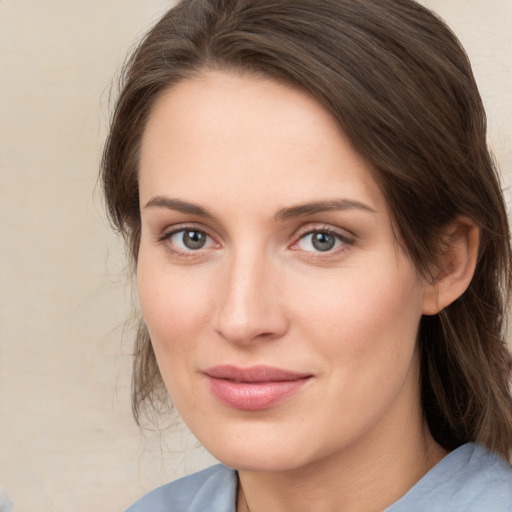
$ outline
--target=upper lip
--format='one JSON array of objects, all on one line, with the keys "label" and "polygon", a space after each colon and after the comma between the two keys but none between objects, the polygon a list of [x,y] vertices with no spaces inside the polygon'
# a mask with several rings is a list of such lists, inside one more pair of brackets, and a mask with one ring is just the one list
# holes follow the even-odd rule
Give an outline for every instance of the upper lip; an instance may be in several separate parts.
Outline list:
[{"label": "upper lip", "polygon": [[290,381],[303,379],[313,376],[310,374],[297,372],[264,365],[257,365],[245,368],[242,368],[231,365],[221,365],[206,369],[203,373],[212,378],[223,379],[238,382],[252,383],[265,382],[269,382]]}]

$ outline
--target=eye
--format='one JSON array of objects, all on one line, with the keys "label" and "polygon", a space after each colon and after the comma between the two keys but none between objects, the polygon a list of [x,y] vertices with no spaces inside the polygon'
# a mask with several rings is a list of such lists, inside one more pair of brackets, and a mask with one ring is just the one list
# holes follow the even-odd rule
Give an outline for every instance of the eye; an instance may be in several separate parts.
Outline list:
[{"label": "eye", "polygon": [[351,242],[349,239],[337,233],[326,230],[319,230],[317,231],[312,231],[305,234],[301,237],[295,245],[297,249],[308,252],[328,252],[339,248]]},{"label": "eye", "polygon": [[216,244],[205,232],[197,229],[180,229],[164,236],[162,240],[166,240],[170,247],[172,249],[179,252],[189,252],[212,247]]}]

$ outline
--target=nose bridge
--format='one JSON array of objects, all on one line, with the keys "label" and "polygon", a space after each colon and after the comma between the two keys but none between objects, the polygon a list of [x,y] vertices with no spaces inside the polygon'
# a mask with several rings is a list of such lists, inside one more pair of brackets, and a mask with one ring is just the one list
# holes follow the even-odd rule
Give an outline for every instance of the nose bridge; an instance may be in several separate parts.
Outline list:
[{"label": "nose bridge", "polygon": [[226,263],[221,286],[215,329],[229,341],[242,343],[251,341],[257,338],[274,338],[283,334],[287,327],[286,315],[278,300],[277,293],[277,270],[275,265],[263,250],[247,247],[234,251]]}]

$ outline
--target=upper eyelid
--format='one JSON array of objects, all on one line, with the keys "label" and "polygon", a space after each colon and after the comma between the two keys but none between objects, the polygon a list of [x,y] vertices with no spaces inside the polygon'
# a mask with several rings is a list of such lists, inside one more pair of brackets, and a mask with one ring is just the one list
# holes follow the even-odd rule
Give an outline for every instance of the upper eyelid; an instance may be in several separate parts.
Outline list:
[{"label": "upper eyelid", "polygon": [[335,231],[325,230],[312,230],[304,233],[297,237],[294,242],[293,241],[289,248],[296,248],[305,237],[310,236],[316,233],[326,233],[337,238],[339,242],[344,245],[352,245],[354,242],[354,240]]},{"label": "upper eyelid", "polygon": [[[295,229],[290,236],[291,241],[289,242],[288,247],[296,245],[301,238],[309,234],[321,232],[326,232],[338,237],[347,242],[353,243],[357,237],[354,233],[347,229],[320,222],[309,222]],[[199,231],[205,234],[217,244],[221,245],[219,237],[213,234],[211,230],[200,222],[192,222],[194,221],[174,224],[165,228],[155,237],[158,242],[165,241],[175,234],[187,230],[194,230]]]},{"label": "upper eyelid", "polygon": [[318,251],[304,251],[308,258],[317,261],[327,261],[337,255],[344,253],[352,247],[356,241],[356,237],[346,230],[325,225],[322,227],[311,227],[302,231],[300,231],[294,236],[293,240],[288,246],[289,250],[303,252],[299,246],[304,237],[317,233],[327,233],[336,237],[341,244],[337,247],[324,252]]},{"label": "upper eyelid", "polygon": [[180,223],[164,228],[157,236],[158,239],[164,239],[169,237],[179,232],[188,230],[193,231],[198,231],[203,233],[213,239],[216,239],[211,233],[209,229],[199,224],[193,223]]},{"label": "upper eyelid", "polygon": [[[221,244],[205,230],[188,225],[188,226],[177,227],[174,229],[162,230],[164,231],[155,237],[155,242],[157,245],[161,245],[165,247],[167,251],[179,255],[191,257],[194,255],[198,256],[206,251],[211,251]],[[211,247],[203,247],[196,249],[185,250],[171,242],[171,238],[178,233],[185,231],[187,231],[187,227],[189,231],[198,231],[203,233],[210,239]]]},{"label": "upper eyelid", "polygon": [[292,236],[297,240],[301,237],[311,233],[326,232],[336,235],[347,240],[353,241],[356,237],[354,233],[347,229],[334,226],[329,224],[321,223],[314,223],[310,222],[300,227],[296,230]]},{"label": "upper eyelid", "polygon": [[214,245],[219,245],[215,238],[210,235],[206,230],[195,227],[188,224],[184,226],[177,226],[172,229],[164,230],[161,234],[156,237],[156,243],[165,247],[166,251],[177,256],[189,258],[198,258],[216,247],[203,247],[196,249],[184,249],[171,242],[171,238],[178,233],[186,231],[195,231],[203,233],[207,236]]},{"label": "upper eyelid", "polygon": [[214,221],[210,222],[206,219],[189,218],[177,219],[174,221],[169,221],[165,222],[166,218],[163,218],[161,223],[155,223],[152,229],[155,238],[165,237],[171,233],[185,229],[197,230],[203,232],[213,239],[217,244],[224,244],[229,239],[229,235],[226,231],[223,226]]}]

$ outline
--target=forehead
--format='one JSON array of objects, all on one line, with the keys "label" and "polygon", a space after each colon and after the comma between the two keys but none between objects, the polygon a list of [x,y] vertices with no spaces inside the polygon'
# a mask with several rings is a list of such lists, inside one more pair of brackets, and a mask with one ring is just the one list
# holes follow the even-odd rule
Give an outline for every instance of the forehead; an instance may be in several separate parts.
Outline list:
[{"label": "forehead", "polygon": [[198,194],[204,189],[210,196],[222,193],[227,200],[229,191],[236,190],[239,194],[262,195],[270,200],[273,195],[287,193],[290,202],[298,202],[325,197],[353,195],[372,201],[382,207],[383,198],[372,177],[366,162],[352,147],[335,120],[315,99],[301,91],[265,78],[222,72],[209,72],[191,79],[185,80],[163,93],[154,106],[143,136],[140,164],[140,183],[141,195],[161,194],[169,187],[174,195],[189,192],[192,185]]}]

